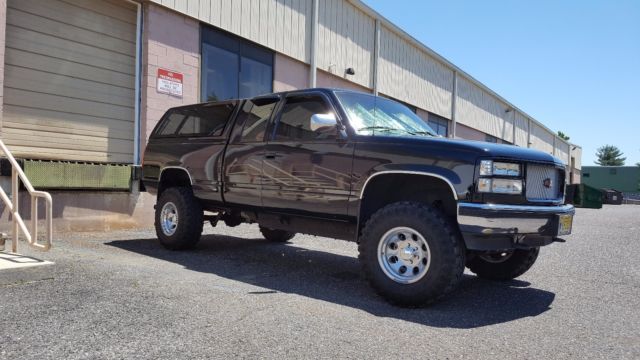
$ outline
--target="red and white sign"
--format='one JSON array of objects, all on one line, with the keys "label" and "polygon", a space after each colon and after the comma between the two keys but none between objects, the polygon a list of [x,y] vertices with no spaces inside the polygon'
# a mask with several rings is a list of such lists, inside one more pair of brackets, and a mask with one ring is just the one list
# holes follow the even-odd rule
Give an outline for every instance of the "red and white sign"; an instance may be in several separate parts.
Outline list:
[{"label": "red and white sign", "polygon": [[183,74],[164,69],[159,68],[157,76],[157,92],[169,94],[174,96],[183,97]]}]

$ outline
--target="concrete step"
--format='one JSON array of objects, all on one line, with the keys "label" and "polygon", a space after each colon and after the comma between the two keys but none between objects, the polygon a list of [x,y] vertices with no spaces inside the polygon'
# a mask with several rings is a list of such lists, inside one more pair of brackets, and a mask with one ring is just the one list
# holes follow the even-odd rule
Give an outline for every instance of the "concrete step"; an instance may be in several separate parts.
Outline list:
[{"label": "concrete step", "polygon": [[48,261],[39,259],[29,256],[7,252],[0,252],[0,286],[17,284],[50,279],[54,278],[55,263]]}]

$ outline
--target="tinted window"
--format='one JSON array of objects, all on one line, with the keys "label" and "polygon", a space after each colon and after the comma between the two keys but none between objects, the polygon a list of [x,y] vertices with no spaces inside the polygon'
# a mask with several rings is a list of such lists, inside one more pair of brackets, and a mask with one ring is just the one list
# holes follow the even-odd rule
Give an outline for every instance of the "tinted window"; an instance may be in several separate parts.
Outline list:
[{"label": "tinted window", "polygon": [[326,101],[320,96],[294,96],[288,98],[282,112],[276,129],[275,140],[312,140],[332,138],[336,137],[334,132],[315,132],[310,129],[310,119],[313,114],[326,114],[332,111]]},{"label": "tinted window", "polygon": [[219,105],[213,105],[184,108],[172,110],[171,114],[165,118],[165,122],[158,132],[158,135],[165,136],[170,136],[174,135],[183,136],[217,136],[221,135],[228,120],[234,108],[234,104],[223,104]]},{"label": "tinted window", "polygon": [[245,103],[238,121],[242,120],[244,122],[241,137],[241,142],[259,142],[264,141],[264,136],[269,119],[279,99],[277,98],[262,100],[264,99],[254,101],[250,100]]},{"label": "tinted window", "polygon": [[486,134],[485,139],[486,142],[497,143],[498,139],[495,137],[491,135]]},{"label": "tinted window", "polygon": [[449,123],[447,119],[431,113],[429,113],[428,116],[428,125],[439,135],[446,137],[448,133],[448,125]]},{"label": "tinted window", "polygon": [[157,132],[158,135],[162,135],[164,136],[171,135],[175,134],[176,130],[180,127],[184,118],[184,114],[174,111],[173,111],[165,117],[163,123]]}]

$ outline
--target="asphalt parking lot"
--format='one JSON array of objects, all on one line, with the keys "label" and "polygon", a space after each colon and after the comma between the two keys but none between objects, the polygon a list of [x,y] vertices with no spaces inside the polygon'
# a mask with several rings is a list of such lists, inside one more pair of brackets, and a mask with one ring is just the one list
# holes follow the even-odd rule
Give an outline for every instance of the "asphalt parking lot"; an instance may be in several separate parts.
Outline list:
[{"label": "asphalt parking lot", "polygon": [[482,280],[468,273],[457,292],[442,302],[426,309],[404,309],[391,306],[375,295],[360,275],[355,243],[298,235],[287,245],[269,243],[261,239],[256,226],[207,228],[207,233],[194,251],[171,252],[159,247],[152,230],[60,235],[50,253],[29,253],[57,263],[53,279],[0,287],[0,359],[161,358],[409,358],[640,358],[640,206],[622,205],[595,210],[579,209],[574,224],[574,233],[566,238],[567,242],[546,247],[532,270],[517,280],[501,284]]}]

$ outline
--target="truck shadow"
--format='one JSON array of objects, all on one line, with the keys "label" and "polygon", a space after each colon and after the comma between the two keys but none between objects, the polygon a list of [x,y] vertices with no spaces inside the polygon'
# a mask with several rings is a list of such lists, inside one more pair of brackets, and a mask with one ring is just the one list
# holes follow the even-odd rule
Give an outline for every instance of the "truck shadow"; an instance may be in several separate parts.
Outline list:
[{"label": "truck shadow", "polygon": [[556,294],[543,290],[532,288],[528,282],[516,280],[500,283],[483,280],[470,275],[465,275],[457,291],[441,302],[426,308],[416,309],[406,309],[392,306],[375,294],[361,274],[357,258],[326,252],[305,249],[297,246],[294,239],[292,244],[273,244],[261,239],[247,239],[228,236],[205,235],[195,250],[183,252],[172,252],[161,247],[155,239],[120,240],[110,241],[107,245],[135,253],[179,264],[188,269],[250,284],[265,289],[247,292],[253,296],[264,296],[276,292],[295,294],[362,310],[377,316],[394,318],[435,327],[468,329],[503,323],[523,318],[536,316],[548,311]]}]

